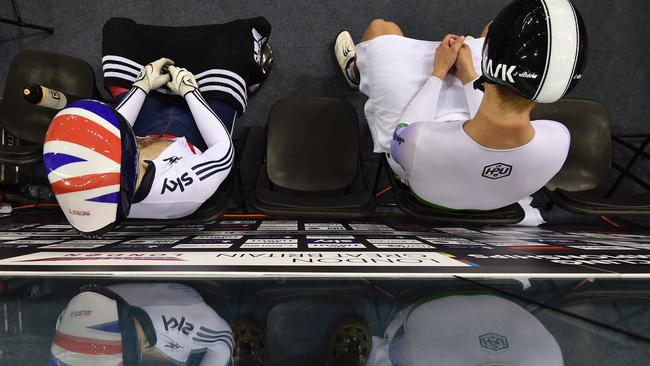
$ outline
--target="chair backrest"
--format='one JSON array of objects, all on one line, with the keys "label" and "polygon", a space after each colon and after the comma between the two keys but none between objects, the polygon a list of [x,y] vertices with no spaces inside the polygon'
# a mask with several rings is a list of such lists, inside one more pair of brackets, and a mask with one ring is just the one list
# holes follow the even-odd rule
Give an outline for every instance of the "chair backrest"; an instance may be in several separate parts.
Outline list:
[{"label": "chair backrest", "polygon": [[542,119],[554,120],[563,123],[571,133],[571,145],[567,159],[561,170],[547,183],[546,188],[552,190],[559,188],[569,191],[583,191],[595,188],[601,185],[607,180],[611,166],[611,142],[610,117],[608,112],[602,104],[592,100],[570,99],[562,99],[554,103],[548,104],[538,104],[532,112],[531,120]]},{"label": "chair backrest", "polygon": [[35,143],[42,143],[44,137],[51,120],[58,111],[31,104],[24,99],[23,90],[26,85],[32,83],[39,84],[66,94],[87,98],[92,98],[95,90],[95,79],[94,72],[91,66],[83,60],[70,56],[45,51],[33,50],[24,50],[15,56],[9,68],[3,96],[4,101],[3,126],[12,134],[19,138]]},{"label": "chair backrest", "polygon": [[320,97],[287,97],[276,102],[269,115],[268,123],[266,161],[268,177],[273,184],[285,188],[305,192],[328,191],[346,188],[352,184],[357,174],[359,163],[359,142],[358,119],[354,107],[344,100]]}]

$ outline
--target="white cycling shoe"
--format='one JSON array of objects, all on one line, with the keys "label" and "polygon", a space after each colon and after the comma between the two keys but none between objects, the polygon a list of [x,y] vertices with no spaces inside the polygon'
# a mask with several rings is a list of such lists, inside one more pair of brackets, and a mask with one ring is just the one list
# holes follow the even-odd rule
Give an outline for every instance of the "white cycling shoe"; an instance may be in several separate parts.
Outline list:
[{"label": "white cycling shoe", "polygon": [[345,79],[351,88],[358,89],[359,85],[358,81],[353,79],[348,73],[348,69],[351,63],[355,61],[356,57],[356,46],[350,34],[346,31],[342,31],[337,37],[334,46],[334,50],[336,58]]}]

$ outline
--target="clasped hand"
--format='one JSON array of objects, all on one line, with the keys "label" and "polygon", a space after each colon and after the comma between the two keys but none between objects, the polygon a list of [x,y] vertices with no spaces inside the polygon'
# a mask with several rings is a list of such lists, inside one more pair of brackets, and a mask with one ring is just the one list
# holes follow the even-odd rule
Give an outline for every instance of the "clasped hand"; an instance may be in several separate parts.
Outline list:
[{"label": "clasped hand", "polygon": [[464,43],[465,37],[452,34],[448,34],[442,41],[435,52],[434,69],[432,75],[443,80],[451,70],[461,81],[464,86],[478,77],[474,66],[470,47]]},{"label": "clasped hand", "polygon": [[167,58],[162,58],[150,63],[142,68],[133,85],[148,93],[165,85],[175,93],[182,96],[198,88],[198,85],[193,74],[184,68],[175,67],[173,61]]}]

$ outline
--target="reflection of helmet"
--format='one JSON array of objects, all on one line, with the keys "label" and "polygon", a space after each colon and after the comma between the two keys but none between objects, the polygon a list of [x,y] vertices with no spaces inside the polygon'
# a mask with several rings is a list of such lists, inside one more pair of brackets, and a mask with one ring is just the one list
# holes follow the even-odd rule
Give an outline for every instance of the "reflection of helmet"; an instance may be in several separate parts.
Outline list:
[{"label": "reflection of helmet", "polygon": [[135,137],[128,123],[117,111],[105,104],[92,100],[84,100],[73,103],[59,112],[52,121],[46,134],[43,152],[43,158],[53,192],[70,224],[83,234],[96,235],[108,230],[128,214],[134,193],[138,170],[138,152]]},{"label": "reflection of helmet", "polygon": [[123,364],[122,340],[118,312],[118,306],[116,301],[97,293],[91,292],[83,292],[72,299],[60,315],[56,327],[56,333],[51,348],[51,353],[48,365],[53,366],[117,366]]},{"label": "reflection of helmet", "polygon": [[584,23],[577,9],[567,0],[515,0],[505,7],[498,15],[490,26],[484,45],[482,67],[483,77],[490,83],[505,86],[527,99],[543,103],[551,103],[559,99],[572,89],[581,77],[586,63],[587,47],[587,37]]},{"label": "reflection of helmet", "polygon": [[395,357],[405,364],[421,365],[430,364],[432,359],[441,365],[508,365],[531,366],[563,366],[563,359],[560,347],[551,333],[530,313],[518,305],[508,300],[496,296],[475,294],[450,296],[432,300],[416,306],[409,312],[401,327],[396,329],[396,334],[391,344],[391,358]]}]

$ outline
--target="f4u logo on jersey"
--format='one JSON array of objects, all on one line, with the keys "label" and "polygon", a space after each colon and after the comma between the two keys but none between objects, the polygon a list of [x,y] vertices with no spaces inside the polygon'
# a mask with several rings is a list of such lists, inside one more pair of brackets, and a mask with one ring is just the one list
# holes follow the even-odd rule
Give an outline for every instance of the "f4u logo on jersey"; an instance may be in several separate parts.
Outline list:
[{"label": "f4u logo on jersey", "polygon": [[483,63],[484,63],[486,72],[491,76],[495,78],[499,78],[510,83],[514,83],[513,74],[518,66],[510,66],[501,63],[496,65],[496,68],[493,67],[493,61],[490,59],[484,58]]},{"label": "f4u logo on jersey", "polygon": [[189,173],[185,172],[179,177],[174,180],[170,180],[166,177],[163,182],[163,187],[161,193],[161,195],[166,193],[167,191],[174,192],[178,188],[182,192],[184,192],[185,188],[193,183],[193,178],[189,177]]},{"label": "f4u logo on jersey", "polygon": [[192,323],[186,321],[185,317],[183,317],[179,320],[174,317],[166,318],[163,314],[162,319],[164,327],[166,331],[176,330],[181,332],[187,336],[193,331],[194,327]]},{"label": "f4u logo on jersey", "polygon": [[506,177],[510,175],[512,170],[512,166],[507,164],[501,163],[496,163],[484,167],[482,175],[483,177],[495,180]]}]

